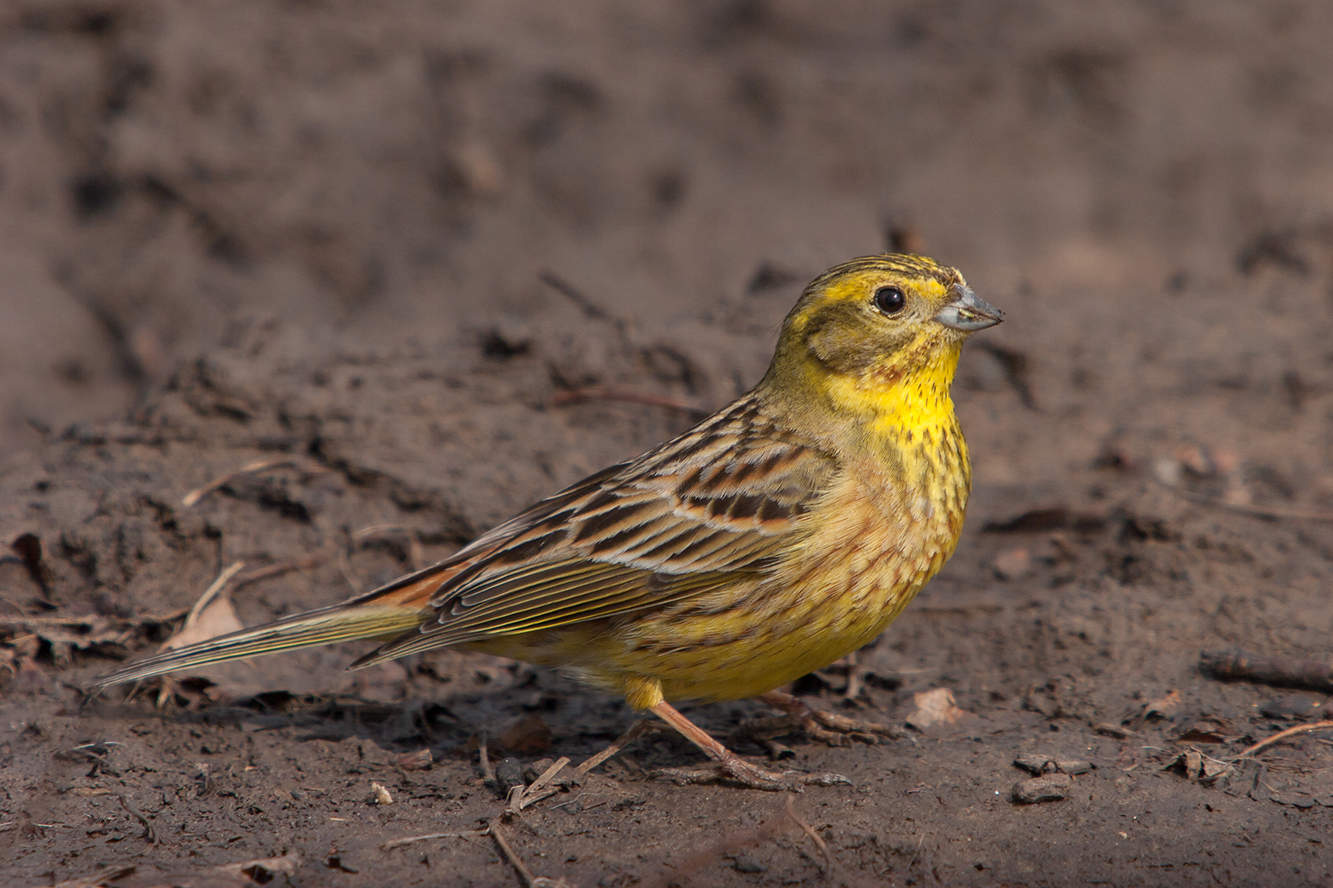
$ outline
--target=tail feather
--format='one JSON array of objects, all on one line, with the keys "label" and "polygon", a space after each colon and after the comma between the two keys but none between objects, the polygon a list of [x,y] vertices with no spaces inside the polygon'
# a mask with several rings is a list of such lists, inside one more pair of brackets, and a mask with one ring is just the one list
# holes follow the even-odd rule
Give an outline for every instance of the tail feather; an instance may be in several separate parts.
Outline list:
[{"label": "tail feather", "polygon": [[129,664],[94,680],[99,687],[145,679],[181,670],[297,649],[363,639],[391,639],[418,628],[429,611],[429,599],[461,566],[453,561],[446,561],[401,578],[385,586],[338,604],[310,610],[249,629],[243,629],[190,645],[168,650]]},{"label": "tail feather", "polygon": [[183,669],[314,646],[368,638],[389,638],[419,626],[420,612],[389,606],[360,605],[353,607],[337,605],[295,615],[258,627],[237,631],[183,647],[164,651],[97,678],[96,684],[105,686],[148,678]]}]

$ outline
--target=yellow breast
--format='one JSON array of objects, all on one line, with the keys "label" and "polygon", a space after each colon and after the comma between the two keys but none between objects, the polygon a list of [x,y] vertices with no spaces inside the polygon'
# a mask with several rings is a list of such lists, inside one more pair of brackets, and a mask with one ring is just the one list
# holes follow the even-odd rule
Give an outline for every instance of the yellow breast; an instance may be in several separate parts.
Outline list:
[{"label": "yellow breast", "polygon": [[601,684],[613,684],[626,675],[658,681],[666,699],[711,701],[756,696],[826,665],[873,640],[896,617],[953,552],[961,529],[969,482],[966,451],[955,421],[933,429],[915,431],[912,446],[893,445],[852,463],[805,519],[805,526],[770,571],[741,581],[703,606],[694,601],[640,616],[594,644],[602,659],[589,677]]}]

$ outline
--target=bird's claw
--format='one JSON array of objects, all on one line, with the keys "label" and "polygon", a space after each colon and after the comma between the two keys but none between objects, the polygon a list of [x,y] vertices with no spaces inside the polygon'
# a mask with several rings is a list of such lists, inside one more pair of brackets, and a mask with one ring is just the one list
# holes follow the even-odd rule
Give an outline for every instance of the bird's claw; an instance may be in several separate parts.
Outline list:
[{"label": "bird's claw", "polygon": [[738,784],[744,787],[768,791],[787,791],[802,792],[806,786],[852,785],[852,781],[845,776],[833,773],[806,773],[794,771],[776,771],[761,767],[736,756],[697,768],[664,768],[656,772],[657,776],[682,785],[727,783]]},{"label": "bird's claw", "polygon": [[739,733],[752,739],[763,740],[798,730],[802,731],[810,738],[831,746],[850,746],[854,741],[874,745],[882,738],[895,739],[903,736],[903,732],[894,726],[812,708],[794,696],[779,692],[772,692],[761,697],[768,704],[783,711],[784,715],[752,720],[742,725]]}]

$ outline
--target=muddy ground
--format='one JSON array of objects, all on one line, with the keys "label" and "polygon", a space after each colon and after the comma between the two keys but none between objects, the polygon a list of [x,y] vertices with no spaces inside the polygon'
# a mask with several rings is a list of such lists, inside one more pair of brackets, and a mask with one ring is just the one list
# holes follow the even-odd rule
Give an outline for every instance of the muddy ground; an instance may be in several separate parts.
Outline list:
[{"label": "muddy ground", "polygon": [[[763,372],[778,322],[807,278],[834,261],[904,243],[957,265],[1010,319],[969,345],[955,393],[975,460],[976,490],[959,554],[900,621],[857,658],[797,683],[808,702],[913,728],[879,745],[829,748],[789,735],[784,766],[846,773],[855,783],[791,796],[659,781],[654,769],[698,761],[684,741],[661,733],[499,826],[528,873],[574,885],[1326,885],[1333,882],[1333,733],[1308,730],[1240,755],[1281,730],[1329,719],[1329,691],[1217,680],[1199,669],[1203,650],[1328,662],[1333,655],[1333,53],[1333,7],[1320,2],[1079,4],[730,2],[680,4],[439,2],[16,2],[0,9],[0,619],[0,867],[5,885],[519,885],[523,877],[484,828],[505,810],[504,791],[562,755],[581,761],[633,722],[624,705],[525,666],[449,651],[353,674],[349,647],[302,653],[83,702],[91,677],[164,641],[216,576],[238,561],[229,596],[245,623],[342,598],[442,556],[536,497],[682,430]],[[1061,800],[1017,804],[1020,755],[1065,763],[1045,779]],[[918,693],[946,688],[968,715],[946,726],[919,725]],[[744,702],[690,710],[724,738],[762,708]],[[483,737],[497,776],[488,783],[478,763]],[[442,832],[462,835],[384,847],[397,839]],[[736,741],[756,759],[783,749]]]}]

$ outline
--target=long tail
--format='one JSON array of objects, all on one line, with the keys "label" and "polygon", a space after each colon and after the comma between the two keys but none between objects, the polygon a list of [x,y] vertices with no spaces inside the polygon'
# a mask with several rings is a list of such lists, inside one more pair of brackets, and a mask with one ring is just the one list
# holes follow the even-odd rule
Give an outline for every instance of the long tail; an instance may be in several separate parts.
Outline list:
[{"label": "long tail", "polygon": [[101,687],[153,677],[184,669],[309,647],[362,639],[390,639],[417,628],[422,624],[429,597],[454,571],[441,569],[444,565],[437,565],[345,602],[300,613],[249,629],[244,629],[140,659],[94,680]]}]

